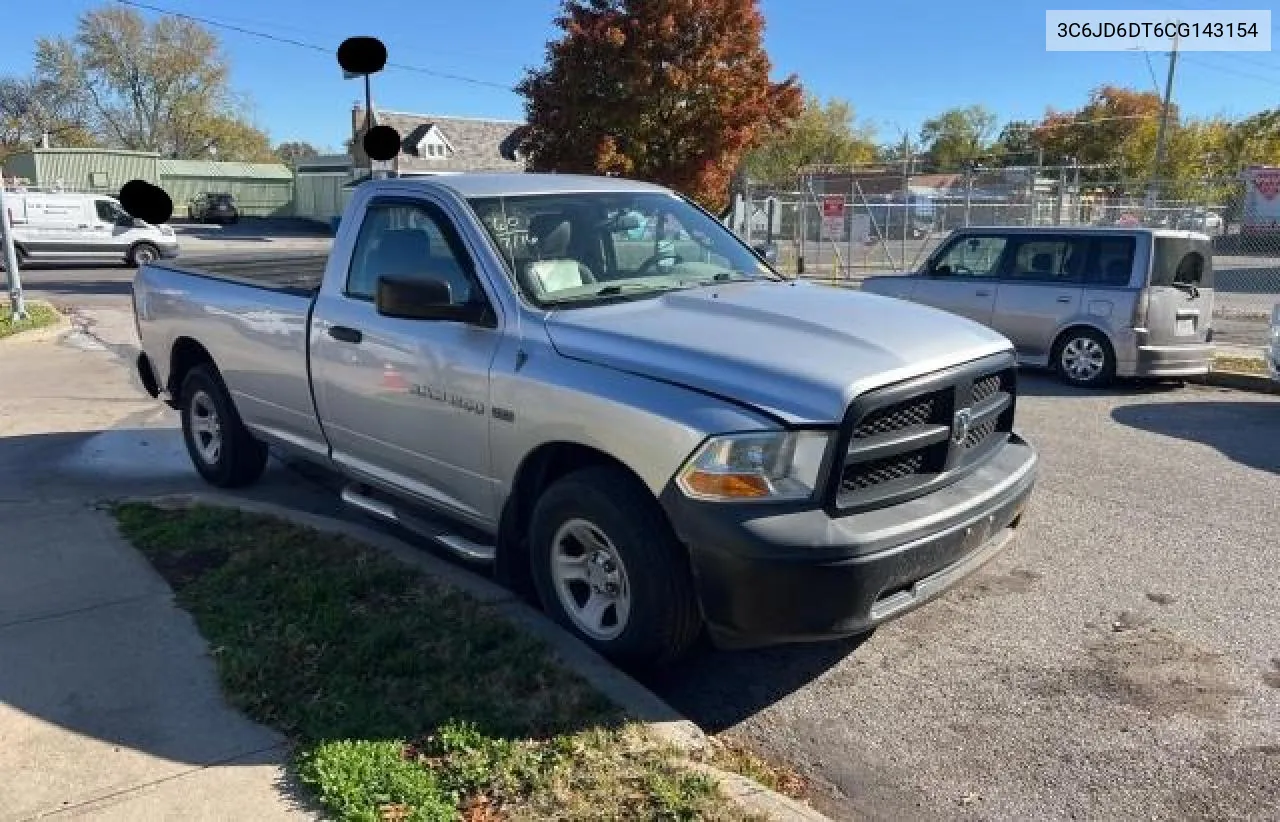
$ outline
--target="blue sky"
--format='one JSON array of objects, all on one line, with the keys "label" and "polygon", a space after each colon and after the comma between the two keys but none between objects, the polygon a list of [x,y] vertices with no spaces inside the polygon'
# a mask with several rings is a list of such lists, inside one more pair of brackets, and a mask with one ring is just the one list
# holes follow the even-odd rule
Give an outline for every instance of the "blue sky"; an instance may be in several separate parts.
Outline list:
[{"label": "blue sky", "polygon": [[[1079,107],[1092,87],[1108,82],[1152,90],[1154,74],[1163,85],[1167,56],[1132,53],[1047,53],[1044,44],[1044,11],[1050,4],[1009,0],[761,0],[767,23],[766,44],[778,76],[796,72],[808,89],[821,96],[850,99],[862,120],[875,126],[882,141],[900,140],[904,129],[915,135],[923,119],[949,107],[983,103],[1006,120],[1041,117],[1046,107]],[[507,86],[516,83],[525,67],[540,64],[558,5],[557,0],[359,0],[355,2],[331,0],[147,0],[148,4],[332,48],[350,34],[375,34],[387,44],[391,61]],[[220,29],[233,69],[233,86],[252,100],[252,118],[277,141],[298,139],[337,149],[349,134],[351,104],[363,94],[359,82],[343,80],[334,56]],[[1274,53],[1201,53],[1186,55],[1179,63],[1174,98],[1186,113],[1237,116],[1280,104],[1280,57]],[[523,114],[520,97],[502,89],[391,68],[373,79],[376,104],[401,111],[517,119]],[[0,73],[29,72],[35,37],[73,33],[77,14],[102,4],[102,0],[55,0],[26,6],[25,15],[5,18]],[[1217,0],[1110,3],[1091,0],[1071,6],[1094,8],[1266,8],[1257,3]]]}]

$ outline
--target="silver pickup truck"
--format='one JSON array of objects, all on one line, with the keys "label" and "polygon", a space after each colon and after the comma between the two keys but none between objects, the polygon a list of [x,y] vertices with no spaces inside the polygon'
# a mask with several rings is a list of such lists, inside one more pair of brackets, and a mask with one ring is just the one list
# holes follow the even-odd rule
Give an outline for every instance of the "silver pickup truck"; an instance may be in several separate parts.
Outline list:
[{"label": "silver pickup truck", "polygon": [[1011,536],[1036,481],[1037,455],[1013,430],[1016,390],[1014,351],[1006,338],[976,323],[926,306],[784,279],[711,215],[669,189],[612,178],[525,174],[465,175],[366,182],[355,191],[328,257],[274,257],[142,266],[132,289],[140,339],[139,374],[148,391],[179,409],[191,459],[207,481],[226,488],[254,482],[263,472],[269,445],[330,466],[348,479],[345,502],[428,535],[467,560],[494,564],[498,579],[537,600],[549,614],[606,655],[627,665],[668,665],[705,633],[723,648],[861,634],[937,595],[998,552]]}]

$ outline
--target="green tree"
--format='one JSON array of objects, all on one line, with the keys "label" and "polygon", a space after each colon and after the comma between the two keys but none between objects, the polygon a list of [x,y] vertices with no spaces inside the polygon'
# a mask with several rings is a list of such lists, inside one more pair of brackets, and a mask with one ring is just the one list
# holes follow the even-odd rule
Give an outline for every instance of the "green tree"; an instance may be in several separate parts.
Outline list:
[{"label": "green tree", "polygon": [[920,133],[920,141],[925,146],[930,163],[939,169],[952,170],[960,168],[984,153],[994,132],[998,116],[980,104],[963,108],[954,108],[923,122]]},{"label": "green tree", "polygon": [[51,146],[68,147],[88,147],[94,145],[94,140],[85,123],[85,112],[74,95],[47,82],[40,82],[32,78],[6,77],[0,79],[0,157],[39,145],[46,135]]},{"label": "green tree", "polygon": [[175,158],[207,158],[214,147],[220,159],[249,160],[270,156],[268,137],[245,119],[242,105],[228,85],[229,65],[214,34],[192,20],[164,15],[151,25],[131,8],[110,6],[82,14],[74,38],[40,38],[36,45],[36,81],[71,92],[86,115],[86,125],[93,136],[106,145],[128,149],[153,151]]},{"label": "green tree", "polygon": [[831,99],[824,104],[816,96],[807,96],[802,113],[794,122],[770,133],[762,144],[748,154],[743,166],[751,179],[773,185],[783,185],[794,182],[797,171],[802,166],[815,164],[850,165],[875,161],[877,153],[873,127],[857,125],[853,106],[845,100]]},{"label": "green tree", "polygon": [[794,76],[776,84],[769,79],[771,64],[762,46],[763,18],[755,0],[565,0],[556,23],[564,35],[548,44],[546,65],[528,72],[517,88],[525,98],[528,128],[522,144],[532,170],[619,174],[651,180],[676,188],[716,211],[727,202],[730,179],[745,154],[769,132],[796,118],[802,106],[802,92]]},{"label": "green tree", "polygon": [[1037,158],[1037,151],[1032,139],[1033,123],[1025,121],[1011,121],[1004,126],[982,161],[986,165],[1002,167],[1027,165],[1035,163]]},{"label": "green tree", "polygon": [[317,157],[320,153],[313,145],[304,141],[285,141],[275,147],[274,152],[279,161],[293,168],[300,162]]},{"label": "green tree", "polygon": [[1224,174],[1251,165],[1280,165],[1280,108],[1273,108],[1258,113],[1227,127],[1227,132],[1222,142],[1222,161]]},{"label": "green tree", "polygon": [[[1050,110],[1032,133],[1032,142],[1038,148],[1044,149],[1046,162],[1060,163],[1072,158],[1084,164],[1105,164],[1112,168],[1085,173],[1085,179],[1096,181],[1145,181],[1151,174],[1162,102],[1158,94],[1108,85],[1094,90],[1085,106],[1075,111],[1058,112]],[[1170,113],[1170,122],[1177,123],[1177,111],[1175,106]]]}]

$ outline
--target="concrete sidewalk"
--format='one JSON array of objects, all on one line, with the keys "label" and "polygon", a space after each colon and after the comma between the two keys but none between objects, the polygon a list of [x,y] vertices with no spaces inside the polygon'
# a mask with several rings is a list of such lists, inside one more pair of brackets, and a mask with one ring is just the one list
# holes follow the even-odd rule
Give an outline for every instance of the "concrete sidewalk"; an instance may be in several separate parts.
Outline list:
[{"label": "concrete sidewalk", "polygon": [[199,486],[174,428],[174,414],[143,395],[126,367],[134,346],[127,316],[107,315],[53,341],[0,341],[0,552],[0,821],[52,816],[114,820],[301,819],[315,816],[302,808],[281,767],[288,753],[284,739],[237,714],[222,699],[209,651],[190,618],[173,604],[170,590],[146,561],[117,535],[112,518],[94,505],[101,497]]}]

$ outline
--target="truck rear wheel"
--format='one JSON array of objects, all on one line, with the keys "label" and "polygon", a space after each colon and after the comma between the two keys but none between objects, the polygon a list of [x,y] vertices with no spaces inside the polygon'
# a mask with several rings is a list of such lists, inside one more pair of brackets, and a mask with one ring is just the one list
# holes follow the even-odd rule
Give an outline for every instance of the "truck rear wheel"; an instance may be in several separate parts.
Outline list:
[{"label": "truck rear wheel", "polygon": [[193,367],[183,381],[181,391],[181,420],[187,450],[196,469],[206,481],[217,487],[234,488],[251,484],[262,476],[269,456],[267,446],[252,436],[242,423],[223,381],[210,364]]},{"label": "truck rear wheel", "polygon": [[531,533],[532,574],[544,611],[607,658],[627,667],[657,667],[671,664],[686,654],[702,631],[701,619],[685,552],[655,500],[630,476],[616,467],[600,466],[581,469],[556,481],[541,496],[533,511]]}]

